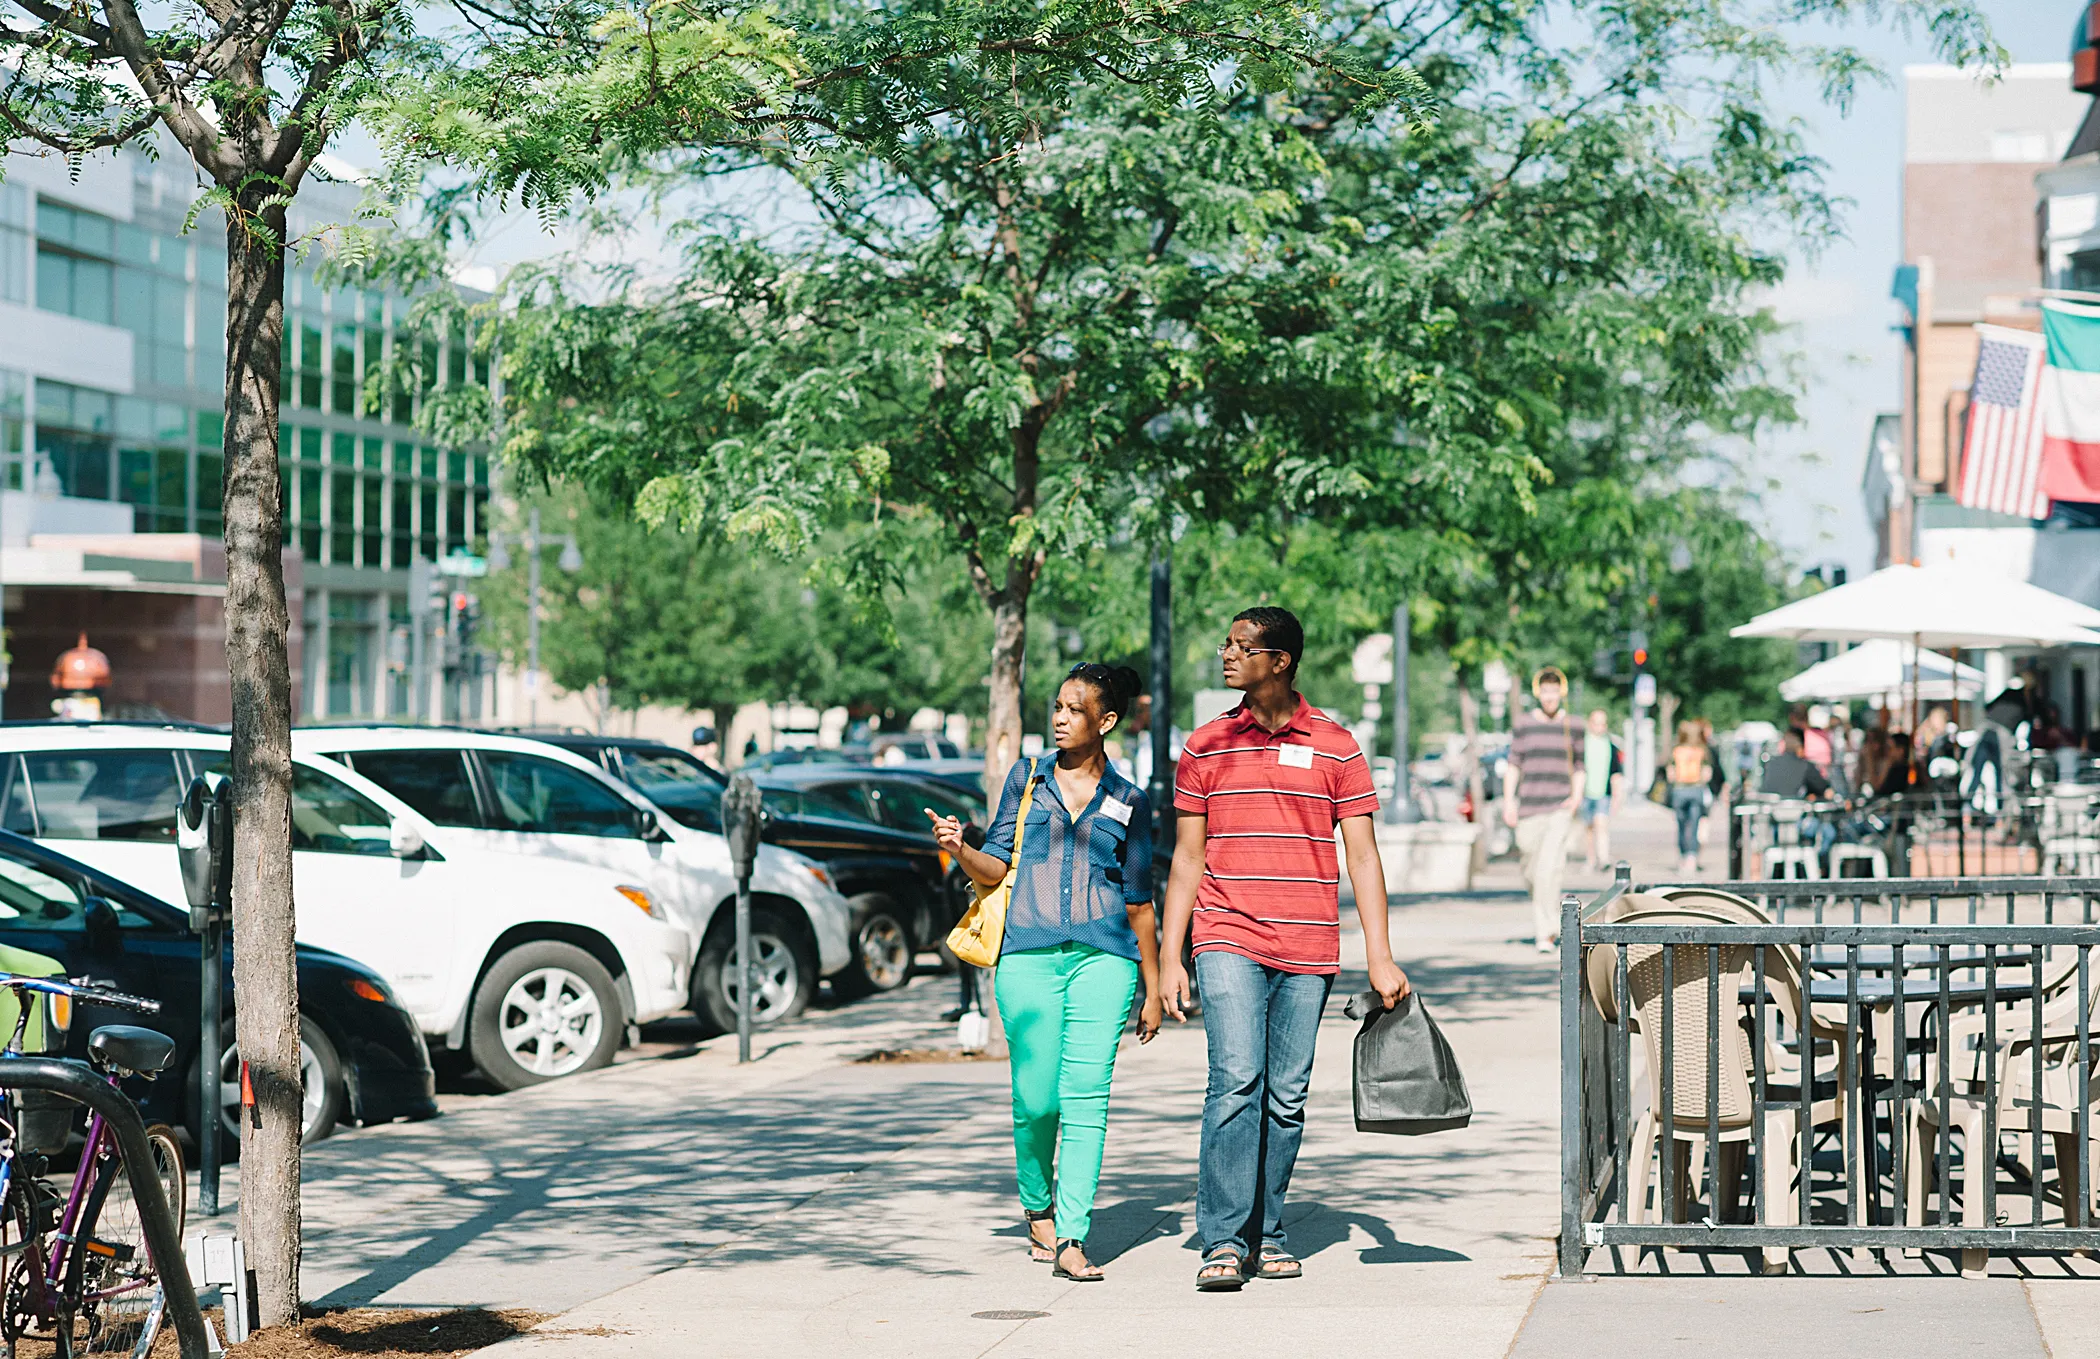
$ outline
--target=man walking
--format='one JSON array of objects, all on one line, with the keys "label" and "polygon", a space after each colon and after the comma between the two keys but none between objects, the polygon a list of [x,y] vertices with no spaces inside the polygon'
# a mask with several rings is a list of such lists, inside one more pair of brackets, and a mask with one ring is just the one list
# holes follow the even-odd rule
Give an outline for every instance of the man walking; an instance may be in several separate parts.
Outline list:
[{"label": "man walking", "polygon": [[1168,1013],[1181,1020],[1190,982],[1181,960],[1191,929],[1210,1059],[1195,1209],[1204,1262],[1196,1283],[1202,1291],[1236,1291],[1249,1278],[1296,1279],[1303,1266],[1289,1251],[1281,1213],[1300,1144],[1319,1020],[1341,959],[1335,831],[1340,830],[1366,949],[1369,983],[1389,1009],[1408,993],[1408,981],[1391,956],[1382,868],[1371,825],[1377,802],[1366,760],[1349,732],[1296,694],[1294,683],[1304,647],[1302,625],[1286,609],[1263,607],[1237,614],[1220,652],[1225,685],[1244,694],[1241,705],[1191,734],[1175,777],[1176,843],[1165,903],[1161,985]]},{"label": "man walking", "polygon": [[1510,776],[1503,801],[1504,818],[1514,829],[1526,881],[1530,887],[1538,952],[1550,953],[1559,937],[1560,897],[1566,857],[1566,841],[1581,788],[1574,775],[1583,756],[1578,732],[1562,705],[1567,685],[1562,671],[1550,665],[1541,668],[1533,677],[1532,690],[1538,706],[1515,717],[1510,733]]}]

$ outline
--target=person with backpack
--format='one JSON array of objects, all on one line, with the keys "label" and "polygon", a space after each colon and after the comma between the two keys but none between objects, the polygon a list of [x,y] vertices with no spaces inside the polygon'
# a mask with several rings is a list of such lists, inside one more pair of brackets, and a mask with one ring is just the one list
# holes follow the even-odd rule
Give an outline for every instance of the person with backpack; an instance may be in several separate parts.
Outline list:
[{"label": "person with backpack", "polygon": [[993,988],[1009,1049],[1017,1180],[1032,1259],[1052,1264],[1057,1277],[1076,1282],[1101,1281],[1104,1272],[1089,1260],[1085,1247],[1104,1152],[1108,1102],[1118,1044],[1142,981],[1139,1043],[1149,1042],[1160,1026],[1162,1006],[1152,880],[1151,818],[1146,794],[1109,764],[1104,741],[1133,706],[1141,681],[1130,668],[1084,663],[1074,666],[1058,690],[1052,721],[1056,758],[1023,759],[1011,768],[981,850],[967,845],[961,820],[928,812],[937,841],[981,887],[995,887],[1015,870]]},{"label": "person with backpack", "polygon": [[1383,870],[1371,825],[1377,799],[1365,757],[1347,728],[1311,706],[1294,688],[1305,645],[1301,623],[1285,609],[1260,606],[1237,614],[1219,651],[1225,685],[1244,694],[1240,705],[1190,734],[1175,776],[1176,841],[1166,900],[1161,983],[1168,1013],[1182,1020],[1191,994],[1181,948],[1191,938],[1209,1054],[1195,1208],[1203,1260],[1195,1283],[1199,1291],[1236,1291],[1251,1277],[1292,1280],[1303,1274],[1282,1227],[1284,1202],[1300,1147],[1319,1019],[1340,963],[1339,877],[1335,840],[1339,830],[1366,950],[1369,984],[1389,1010],[1409,989],[1390,947]]}]

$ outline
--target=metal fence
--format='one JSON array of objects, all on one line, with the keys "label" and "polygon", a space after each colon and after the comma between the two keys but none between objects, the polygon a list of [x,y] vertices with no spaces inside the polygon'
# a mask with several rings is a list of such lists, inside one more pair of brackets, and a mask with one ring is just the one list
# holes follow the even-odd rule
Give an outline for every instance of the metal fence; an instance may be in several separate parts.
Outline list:
[{"label": "metal fence", "polygon": [[1762,1251],[1766,1269],[1783,1270],[1792,1248],[1961,1250],[1965,1269],[1981,1268],[1986,1252],[2100,1250],[2091,1192],[2094,948],[2100,945],[2100,878],[1959,878],[1697,884],[1633,889],[1623,864],[1614,886],[1588,904],[1565,897],[1561,951],[1562,1109],[1562,1274],[1580,1274],[1594,1248],[1667,1247]]}]

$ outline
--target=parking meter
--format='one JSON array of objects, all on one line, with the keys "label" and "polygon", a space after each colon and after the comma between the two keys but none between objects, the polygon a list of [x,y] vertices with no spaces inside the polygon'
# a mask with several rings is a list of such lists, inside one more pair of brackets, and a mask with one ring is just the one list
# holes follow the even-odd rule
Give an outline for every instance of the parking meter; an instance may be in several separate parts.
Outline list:
[{"label": "parking meter", "polygon": [[217,1215],[221,1164],[220,1133],[220,1076],[223,1015],[223,957],[226,927],[230,916],[233,845],[232,797],[224,776],[209,774],[194,778],[177,806],[176,847],[192,928],[200,936],[199,1145],[199,1211],[208,1217]]},{"label": "parking meter", "polygon": [[735,774],[721,800],[722,822],[737,883],[735,911],[738,1046],[740,1063],[750,1061],[750,1040],[755,988],[751,954],[751,917],[750,886],[760,843],[763,815],[763,798],[748,774]]}]

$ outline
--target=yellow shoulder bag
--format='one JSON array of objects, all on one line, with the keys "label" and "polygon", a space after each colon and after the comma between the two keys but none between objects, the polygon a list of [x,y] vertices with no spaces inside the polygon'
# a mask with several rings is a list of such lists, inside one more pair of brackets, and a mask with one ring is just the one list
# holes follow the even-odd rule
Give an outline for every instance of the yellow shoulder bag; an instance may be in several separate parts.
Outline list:
[{"label": "yellow shoulder bag", "polygon": [[1013,880],[1020,858],[1026,822],[1031,807],[1037,762],[1032,762],[1017,816],[1014,846],[1007,875],[996,885],[988,888],[974,883],[975,900],[945,940],[950,952],[963,963],[986,968],[995,966],[1000,955]]}]

